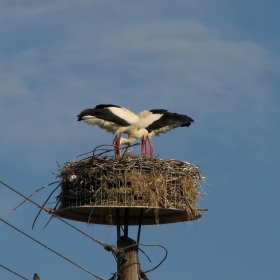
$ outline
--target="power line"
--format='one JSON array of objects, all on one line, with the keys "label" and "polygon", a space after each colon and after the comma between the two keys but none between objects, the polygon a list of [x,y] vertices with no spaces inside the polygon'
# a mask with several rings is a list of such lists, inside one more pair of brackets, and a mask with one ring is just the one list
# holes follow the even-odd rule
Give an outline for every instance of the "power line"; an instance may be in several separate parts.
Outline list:
[{"label": "power line", "polygon": [[28,280],[28,279],[19,274],[12,270],[8,268],[1,264],[0,265],[1,267],[14,274],[23,279]]},{"label": "power line", "polygon": [[[33,194],[31,196],[27,197],[22,194],[16,190],[4,183],[4,182],[0,181],[0,183],[19,195],[26,199],[24,201],[28,201],[35,205],[42,210],[44,210],[48,213],[57,218],[80,233],[89,238],[93,241],[103,246],[106,251],[110,251],[112,252],[114,256],[118,258],[118,254],[120,254],[124,253],[124,250],[121,250],[112,245],[107,244],[96,239],[85,233],[79,229],[69,223],[53,213],[53,210],[49,207],[43,207],[31,200],[30,198]],[[154,270],[160,266],[163,263],[167,256],[167,252],[166,248],[160,245],[147,245],[139,243],[132,245],[133,246],[137,245],[138,246],[149,246],[154,247],[154,246],[163,248],[165,251],[165,256],[159,264],[155,267],[149,270],[145,271],[145,273],[147,273]],[[33,240],[50,250],[64,258],[75,265],[89,273],[95,277],[99,279],[105,280],[104,279],[90,272],[71,261],[46,246],[35,239]],[[29,236],[17,229],[0,218],[0,220],[1,220],[28,237],[32,239],[34,239],[33,238]],[[43,187],[43,188],[47,186],[58,182],[54,182]]]},{"label": "power line", "polygon": [[25,198],[25,202],[26,200],[28,201],[35,205],[39,208],[44,210],[48,213],[52,215],[56,218],[57,218],[64,223],[71,227],[85,236],[89,238],[93,241],[105,247],[109,246],[109,245],[96,239],[85,233],[79,229],[69,223],[53,213],[53,210],[49,207],[43,207],[33,201],[8,185],[1,181],[0,182],[1,184],[8,188],[22,197]]},{"label": "power line", "polygon": [[28,197],[25,196],[16,190],[4,183],[5,182],[0,181],[0,183],[16,193],[24,198],[28,201],[35,205],[42,210],[42,209],[46,211],[48,213],[57,218],[80,233],[89,238],[93,241],[103,246],[103,248],[107,251],[108,251],[112,252],[114,256],[118,258],[120,256],[124,253],[121,249],[116,248],[114,245],[110,245],[100,241],[90,236],[79,229],[72,225],[53,213],[53,210],[49,207],[43,207],[39,205],[33,201]]},{"label": "power line", "polygon": [[[90,274],[96,278],[101,280],[105,280],[105,279],[98,276],[94,274],[88,270],[79,265],[67,258],[62,255],[54,250],[45,245],[27,234],[22,231],[4,220],[1,217],[0,220],[6,224],[19,232],[29,238],[33,241],[44,247],[62,258],[66,260],[72,264],[78,267],[86,272]],[[26,279],[25,277],[24,279]]]}]

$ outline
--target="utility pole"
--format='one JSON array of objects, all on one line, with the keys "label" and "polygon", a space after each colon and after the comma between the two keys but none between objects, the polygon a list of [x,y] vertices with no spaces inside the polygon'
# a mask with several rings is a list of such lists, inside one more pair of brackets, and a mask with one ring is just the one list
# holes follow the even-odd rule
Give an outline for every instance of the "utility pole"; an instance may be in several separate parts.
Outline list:
[{"label": "utility pole", "polygon": [[120,238],[120,247],[123,248],[127,248],[124,250],[126,258],[127,261],[122,263],[120,266],[120,270],[119,271],[121,275],[119,280],[138,280],[139,271],[138,250],[137,246],[135,241],[128,237],[122,236]]}]

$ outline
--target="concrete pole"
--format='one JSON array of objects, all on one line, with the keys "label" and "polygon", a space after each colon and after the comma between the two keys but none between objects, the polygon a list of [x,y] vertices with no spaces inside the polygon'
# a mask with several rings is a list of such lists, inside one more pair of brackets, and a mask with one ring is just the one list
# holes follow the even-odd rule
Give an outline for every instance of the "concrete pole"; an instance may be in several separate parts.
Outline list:
[{"label": "concrete pole", "polygon": [[[126,249],[125,250],[125,254],[127,261],[121,264],[119,273],[120,271],[121,277],[120,275],[120,280],[138,280],[139,269],[138,254],[138,250],[137,246],[132,246]],[[120,248],[125,248],[136,243],[135,241],[127,237],[121,235],[119,245],[120,243]]]}]

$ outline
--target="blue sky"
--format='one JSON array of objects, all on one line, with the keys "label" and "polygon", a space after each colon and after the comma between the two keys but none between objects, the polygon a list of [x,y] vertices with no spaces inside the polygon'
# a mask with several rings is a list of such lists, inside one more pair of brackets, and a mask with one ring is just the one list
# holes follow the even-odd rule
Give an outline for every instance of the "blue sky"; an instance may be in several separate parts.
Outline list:
[{"label": "blue sky", "polygon": [[[148,244],[161,244],[170,251],[167,260],[155,271],[147,276],[152,279],[278,279],[280,272],[279,262],[280,236],[278,201],[280,193],[277,175],[279,171],[280,63],[279,1],[177,1],[58,1],[43,2],[1,1],[0,6],[0,114],[1,120],[0,179],[27,196],[43,185],[55,181],[56,161],[62,164],[76,159],[77,155],[90,151],[97,145],[111,143],[113,136],[99,129],[76,121],[76,115],[82,110],[104,102],[123,106],[135,112],[147,109],[162,108],[191,116],[196,121],[190,128],[174,130],[153,140],[156,154],[163,159],[172,158],[198,164],[210,187],[202,184],[205,194],[198,207],[209,209],[201,219],[196,222],[143,227],[141,242]],[[48,215],[42,213],[34,230],[30,229],[38,209],[28,202],[15,211],[11,210],[23,199],[1,185],[1,217],[94,273],[108,280],[116,269],[113,257],[99,246],[54,219],[43,231]],[[42,279],[91,279],[94,278],[24,237],[4,224],[0,222],[0,263],[30,279],[36,271]],[[116,243],[116,228],[72,222],[91,236],[110,244]],[[141,258],[143,270],[151,269],[165,255],[161,250],[144,248],[153,260],[152,264]],[[41,205],[52,190],[51,186],[33,197]],[[19,279],[0,267],[0,274],[3,279]],[[136,229],[131,229],[131,237],[136,239]]]}]

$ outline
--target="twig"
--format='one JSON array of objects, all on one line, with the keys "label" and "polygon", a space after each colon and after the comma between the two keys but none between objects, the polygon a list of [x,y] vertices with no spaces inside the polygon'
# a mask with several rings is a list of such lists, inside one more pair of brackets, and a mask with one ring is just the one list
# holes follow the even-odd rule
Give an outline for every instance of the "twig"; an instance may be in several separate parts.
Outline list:
[{"label": "twig", "polygon": [[51,193],[48,197],[47,199],[44,203],[42,207],[42,209],[41,207],[37,215],[34,220],[33,224],[32,225],[32,229],[33,229],[37,219],[39,216],[43,208],[49,199],[52,195],[57,189],[60,185],[60,183]]},{"label": "twig", "polygon": [[26,199],[13,209],[14,210],[15,210],[25,203],[26,201],[39,191],[47,187],[56,183],[59,183],[59,181],[55,181],[57,182],[53,182],[42,187],[38,189],[29,196],[28,199]]}]

